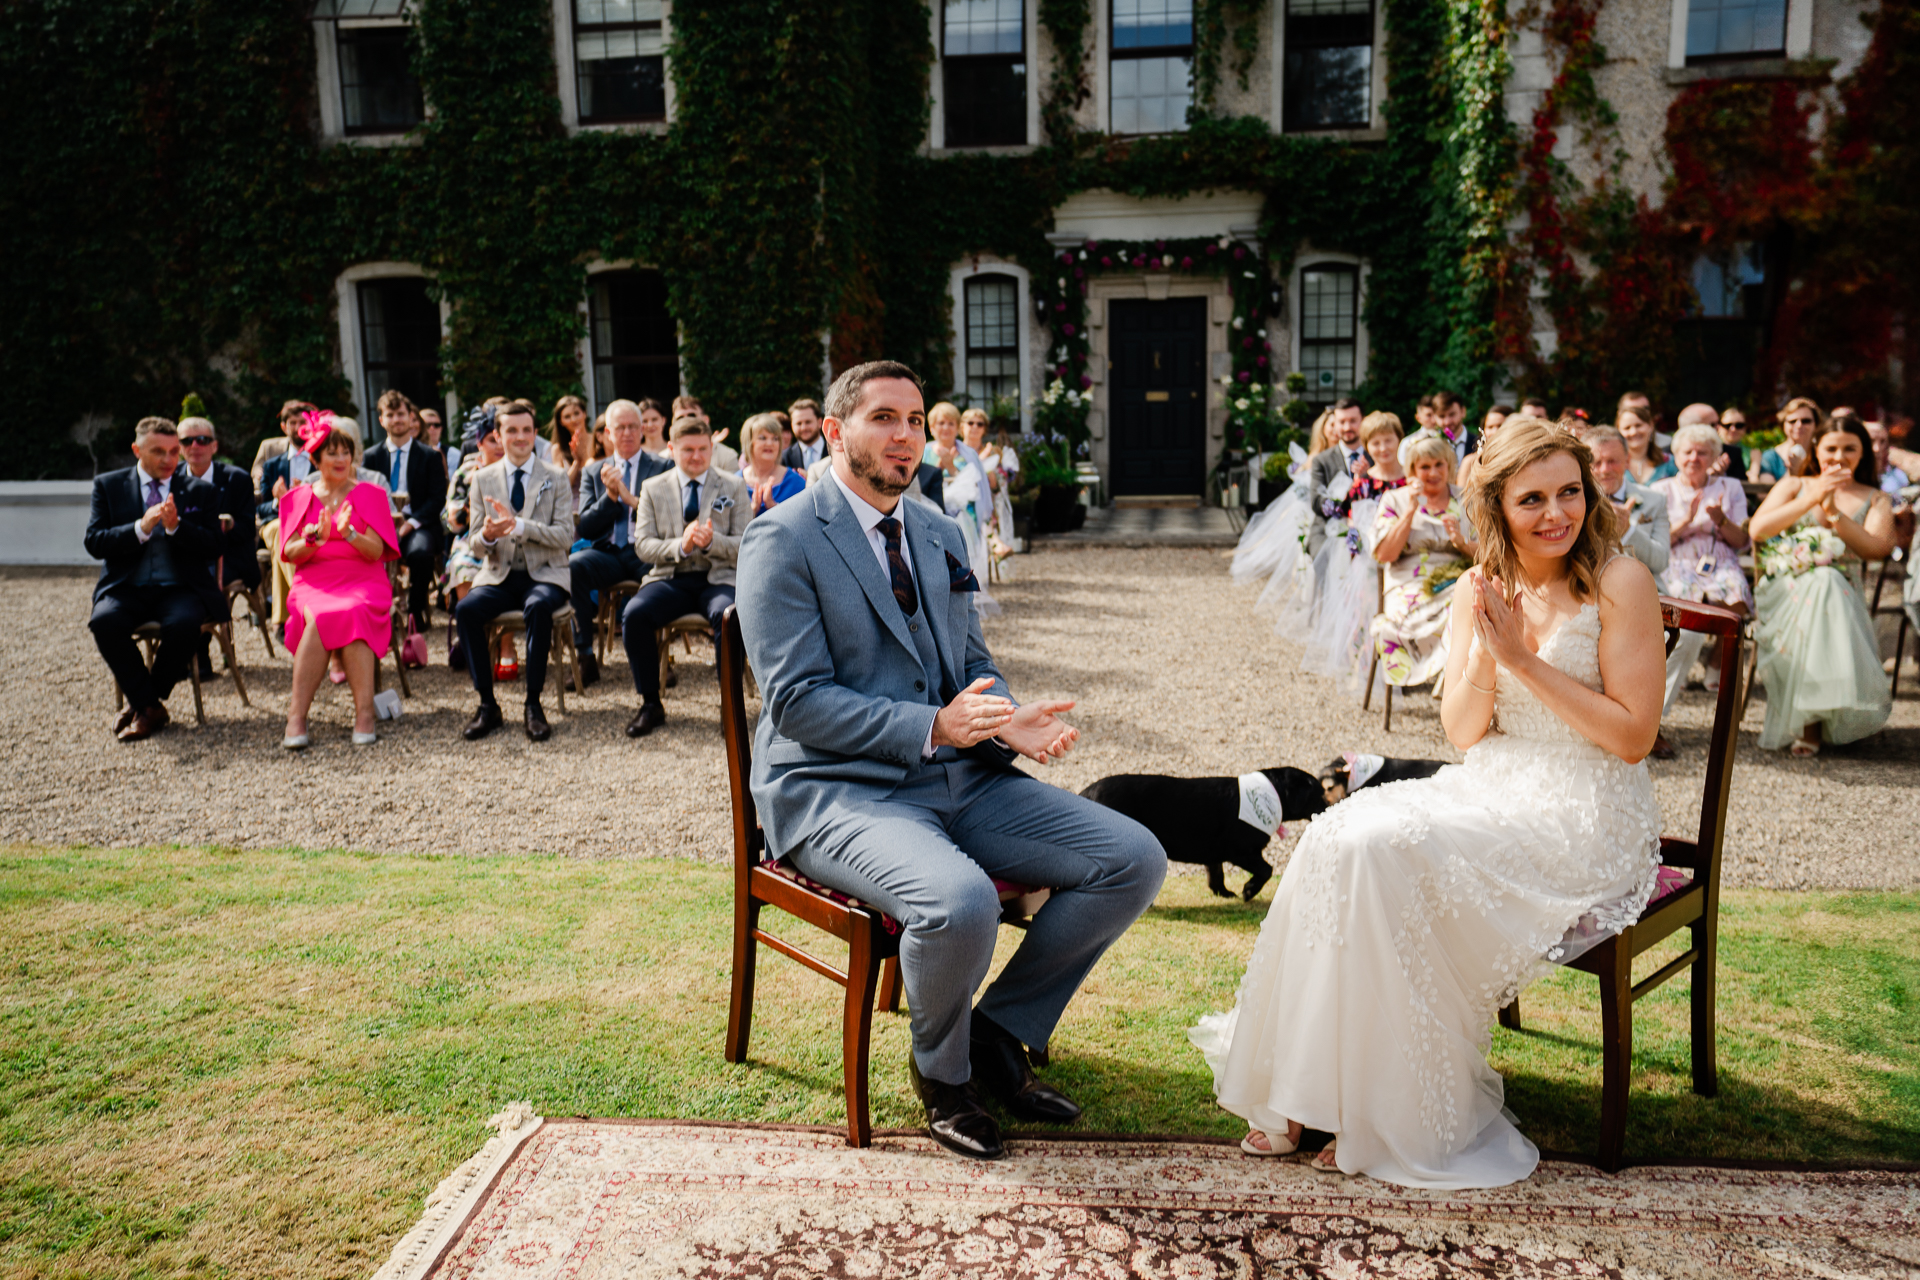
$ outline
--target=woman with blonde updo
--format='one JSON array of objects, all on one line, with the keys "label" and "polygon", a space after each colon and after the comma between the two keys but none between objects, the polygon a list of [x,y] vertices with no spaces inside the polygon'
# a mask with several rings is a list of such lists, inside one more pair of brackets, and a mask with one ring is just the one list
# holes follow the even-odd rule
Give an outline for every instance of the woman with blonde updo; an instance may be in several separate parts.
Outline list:
[{"label": "woman with blonde updo", "polygon": [[1430,777],[1362,790],[1311,823],[1288,864],[1257,942],[1233,1013],[1207,1017],[1190,1033],[1212,1066],[1219,1102],[1251,1125],[1242,1148],[1259,1157],[1292,1153],[1308,1126],[1337,1136],[1312,1165],[1404,1186],[1445,1190],[1506,1185],[1530,1176],[1539,1154],[1503,1109],[1503,1084],[1484,1056],[1496,1013],[1529,982],[1637,921],[1657,882],[1660,816],[1644,758],[1656,739],[1663,688],[1663,622],[1652,574],[1617,549],[1617,516],[1594,480],[1588,450],[1574,436],[1538,420],[1510,419],[1485,446],[1465,510],[1479,534],[1477,561],[1453,593],[1442,725],[1466,759]]}]

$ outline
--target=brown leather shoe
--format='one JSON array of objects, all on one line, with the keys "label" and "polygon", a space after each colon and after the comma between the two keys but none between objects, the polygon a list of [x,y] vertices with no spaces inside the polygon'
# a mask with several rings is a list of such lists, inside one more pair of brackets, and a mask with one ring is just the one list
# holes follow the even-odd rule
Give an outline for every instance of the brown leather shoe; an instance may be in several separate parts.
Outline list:
[{"label": "brown leather shoe", "polygon": [[544,715],[543,709],[537,701],[530,701],[525,704],[525,731],[528,739],[534,742],[545,742],[551,737],[551,728]]},{"label": "brown leather shoe", "polygon": [[626,729],[627,736],[634,738],[644,737],[666,722],[663,705],[658,700],[645,702],[630,722]]},{"label": "brown leather shoe", "polygon": [[130,703],[119,714],[114,721],[111,730],[116,737],[120,734],[131,724],[137,713],[136,709]]},{"label": "brown leather shoe", "polygon": [[1676,754],[1673,747],[1664,734],[1660,733],[1656,737],[1656,741],[1649,754],[1654,759],[1664,761],[1673,760]]},{"label": "brown leather shoe", "polygon": [[119,741],[130,742],[144,740],[167,726],[171,719],[163,705],[156,704],[140,711],[118,735]]}]

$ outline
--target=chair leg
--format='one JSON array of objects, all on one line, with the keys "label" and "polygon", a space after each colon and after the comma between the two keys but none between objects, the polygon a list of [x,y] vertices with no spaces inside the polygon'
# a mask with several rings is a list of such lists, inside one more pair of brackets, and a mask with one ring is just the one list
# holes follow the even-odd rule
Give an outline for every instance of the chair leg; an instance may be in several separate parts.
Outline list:
[{"label": "chair leg", "polygon": [[202,686],[198,671],[198,660],[197,655],[189,662],[189,672],[194,696],[197,724],[203,727],[206,723]]},{"label": "chair leg", "polygon": [[566,687],[569,678],[574,679],[578,688],[577,673],[574,669],[574,664],[567,663],[567,657],[571,644],[571,622],[564,627],[557,620],[552,627],[553,634],[550,644],[551,655],[558,660],[558,672],[562,678],[554,682],[559,710],[562,714],[566,714]]},{"label": "chair leg", "polygon": [[237,653],[230,623],[215,634],[221,646],[227,667],[233,679],[236,690],[244,706],[251,707],[250,698],[237,659]]},{"label": "chair leg", "polygon": [[1622,1164],[1632,1049],[1632,1005],[1630,961],[1621,957],[1626,956],[1625,934],[1616,941],[1616,959],[1612,973],[1602,976],[1600,985],[1603,1046],[1603,1072],[1599,1156],[1599,1165],[1607,1172],[1616,1172]]},{"label": "chair leg", "polygon": [[736,897],[734,951],[731,998],[724,1057],[727,1062],[739,1063],[745,1061],[750,1035],[758,945],[754,938],[760,904],[749,898]]},{"label": "chair leg", "polygon": [[1377,641],[1370,656],[1366,680],[1366,685],[1363,697],[1363,711],[1370,711],[1371,699],[1374,688],[1378,663],[1378,648]]},{"label": "chair leg", "polygon": [[1517,996],[1509,1003],[1499,1010],[1498,1017],[1499,1026],[1514,1031],[1519,1031],[1523,1029],[1522,1025],[1519,1000]]},{"label": "chair leg", "polygon": [[846,1097],[848,1146],[862,1148],[871,1146],[871,1127],[869,1111],[869,1050],[873,1003],[879,971],[873,951],[873,928],[853,929],[849,945],[849,959],[843,1017],[843,1070]]},{"label": "chair leg", "polygon": [[1904,607],[1900,613],[1894,653],[1894,666],[1891,683],[1890,696],[1897,697],[1900,666],[1904,650],[1909,623],[1909,617]]},{"label": "chair leg", "polygon": [[881,969],[876,1007],[878,1012],[899,1013],[902,983],[898,956],[890,956],[884,961]]},{"label": "chair leg", "polygon": [[1717,922],[1711,917],[1692,926],[1693,945],[1701,954],[1691,967],[1691,1050],[1694,1092],[1703,1097],[1717,1097],[1716,1004],[1717,964]]},{"label": "chair leg", "polygon": [[1391,732],[1393,693],[1393,686],[1389,683],[1384,687],[1383,705],[1384,709],[1383,726],[1383,732]]}]

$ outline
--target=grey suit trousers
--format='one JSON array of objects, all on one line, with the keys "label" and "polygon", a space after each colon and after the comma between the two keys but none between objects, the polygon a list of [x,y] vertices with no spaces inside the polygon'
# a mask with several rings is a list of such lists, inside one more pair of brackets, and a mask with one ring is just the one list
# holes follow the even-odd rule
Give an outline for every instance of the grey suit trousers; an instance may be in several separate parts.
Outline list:
[{"label": "grey suit trousers", "polygon": [[932,762],[921,763],[887,798],[831,821],[789,854],[794,864],[809,877],[879,907],[903,925],[900,953],[915,1058],[924,1076],[956,1085],[970,1080],[969,1036],[971,999],[987,976],[996,944],[1000,909],[994,878],[1054,889],[1003,971],[978,1002],[979,1011],[1032,1047],[1045,1048],[1064,1008],[1100,956],[1154,900],[1166,873],[1166,855],[1151,832],[1130,818],[1015,771],[995,769],[942,747]]}]

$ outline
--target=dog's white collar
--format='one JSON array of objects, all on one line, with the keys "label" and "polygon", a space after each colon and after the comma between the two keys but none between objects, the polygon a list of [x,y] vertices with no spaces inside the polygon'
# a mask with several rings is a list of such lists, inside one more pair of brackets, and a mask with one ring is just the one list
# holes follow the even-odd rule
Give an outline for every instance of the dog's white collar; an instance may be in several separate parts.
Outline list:
[{"label": "dog's white collar", "polygon": [[1280,798],[1275,787],[1265,774],[1258,771],[1239,775],[1239,820],[1271,837],[1277,834],[1284,838],[1283,816]]}]

